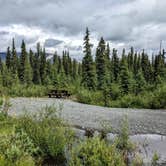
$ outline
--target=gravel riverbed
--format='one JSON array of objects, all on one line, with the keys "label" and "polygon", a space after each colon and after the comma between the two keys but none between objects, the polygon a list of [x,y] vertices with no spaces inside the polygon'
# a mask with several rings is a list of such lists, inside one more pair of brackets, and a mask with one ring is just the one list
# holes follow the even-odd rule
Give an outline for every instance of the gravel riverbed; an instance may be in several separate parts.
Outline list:
[{"label": "gravel riverbed", "polygon": [[79,137],[84,137],[85,130],[81,130],[84,128],[92,128],[98,130],[102,129],[102,123],[106,122],[110,124],[114,130],[109,134],[111,139],[116,135],[111,133],[116,133],[120,130],[120,122],[122,121],[123,117],[127,115],[129,121],[130,135],[130,139],[134,142],[139,145],[140,152],[146,166],[150,166],[151,161],[152,157],[155,152],[160,156],[159,165],[166,165],[166,110],[158,110],[138,109],[108,108],[97,106],[95,106],[74,102],[70,100],[54,99],[55,98],[48,99],[50,98],[12,98],[10,100],[11,106],[9,110],[10,115],[15,116],[20,115],[26,112],[31,113],[37,112],[42,110],[41,109],[47,106],[53,106],[57,108],[62,108],[61,111],[60,116],[69,123],[74,126],[80,127],[81,129],[75,129]]},{"label": "gravel riverbed", "polygon": [[61,116],[71,124],[76,126],[93,128],[96,129],[101,129],[103,122],[107,122],[107,123],[111,124],[114,133],[118,132],[120,128],[120,123],[125,115],[127,115],[129,122],[130,132],[131,135],[138,134],[155,134],[166,135],[166,110],[158,110],[138,109],[108,108],[97,106],[95,106],[84,104],[79,103],[68,100],[49,98],[14,98],[10,99],[11,106],[9,112],[10,114],[14,115],[18,115],[24,113],[25,110],[29,112],[35,112],[40,111],[42,107],[49,106],[53,106],[57,108],[62,107],[61,114]]}]

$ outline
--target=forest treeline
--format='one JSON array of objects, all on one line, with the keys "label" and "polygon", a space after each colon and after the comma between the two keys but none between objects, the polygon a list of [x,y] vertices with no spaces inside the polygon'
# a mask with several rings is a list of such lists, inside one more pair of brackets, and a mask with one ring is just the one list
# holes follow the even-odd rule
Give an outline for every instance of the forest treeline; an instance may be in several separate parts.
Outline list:
[{"label": "forest treeline", "polygon": [[24,41],[22,41],[21,48],[21,53],[18,57],[15,46],[15,42],[13,38],[12,47],[7,47],[7,53],[5,61],[0,60],[0,83],[1,87],[7,87],[6,89],[16,88],[11,93],[15,93],[16,90],[21,87],[20,92],[23,87],[25,88],[37,86],[44,87],[65,88],[71,90],[76,97],[78,101],[86,103],[103,105],[107,106],[124,107],[133,107],[156,108],[166,108],[166,96],[164,95],[166,91],[166,70],[165,51],[163,50],[156,55],[150,56],[144,50],[141,52],[136,52],[132,46],[129,52],[127,53],[124,48],[121,54],[118,53],[116,49],[111,50],[109,44],[101,37],[97,47],[95,55],[92,55],[92,45],[90,41],[90,33],[87,27],[84,39],[84,47],[83,45],[84,56],[81,62],[71,58],[68,51],[64,51],[60,57],[56,51],[52,59],[47,59],[46,49],[41,47],[39,43],[37,44],[37,48],[35,52],[26,49],[26,45]]}]

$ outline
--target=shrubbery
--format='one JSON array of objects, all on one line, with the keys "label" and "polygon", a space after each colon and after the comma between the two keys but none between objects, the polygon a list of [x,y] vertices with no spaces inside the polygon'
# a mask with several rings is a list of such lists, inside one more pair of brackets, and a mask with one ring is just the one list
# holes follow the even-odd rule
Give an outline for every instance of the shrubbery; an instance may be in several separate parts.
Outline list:
[{"label": "shrubbery", "polygon": [[1,129],[2,127],[7,131],[0,134],[0,166],[1,166],[1,162],[5,164],[2,166],[32,166],[36,164],[39,165],[47,160],[56,162],[56,164],[66,162],[66,150],[73,139],[73,133],[71,129],[62,120],[57,117],[57,112],[55,108],[51,107],[46,107],[41,113],[37,114],[31,116],[26,114],[23,116],[16,119],[9,118],[5,116],[1,112],[0,114],[3,120],[1,123],[6,123],[10,124],[11,129],[8,133],[8,126],[0,125]]},{"label": "shrubbery", "polygon": [[71,158],[69,164],[71,166],[103,166],[101,165],[108,166],[125,166],[122,155],[119,153],[114,144],[112,145],[108,144],[103,140],[101,140],[97,137],[89,139],[88,139],[81,143],[73,149],[71,156]]},{"label": "shrubbery", "polygon": [[26,116],[19,118],[18,125],[17,127],[22,129],[27,133],[34,143],[39,149],[37,156],[42,156],[43,159],[47,159],[54,160],[58,163],[65,161],[65,148],[67,148],[67,145],[72,141],[73,135],[73,134],[69,127],[61,120],[57,117],[57,113],[54,108],[50,107],[47,107],[41,114],[34,116]]},{"label": "shrubbery", "polygon": [[34,85],[30,86],[22,85],[17,85],[15,86],[10,87],[12,88],[5,89],[5,91],[8,96],[19,97],[42,97],[47,95],[48,89],[48,88],[44,86]]},{"label": "shrubbery", "polygon": [[98,91],[94,92],[83,89],[83,90],[78,91],[77,95],[76,93],[77,101],[79,102],[87,104],[92,104],[96,105],[95,104],[99,105],[103,105],[104,103],[103,99],[103,95],[102,92]]},{"label": "shrubbery", "polygon": [[[128,165],[128,154],[134,152],[136,147],[130,142],[129,135],[129,128],[127,118],[122,119],[121,129],[117,137],[110,141],[99,135],[92,138],[87,138],[81,141],[77,138],[74,137],[74,134],[70,127],[62,120],[57,116],[61,114],[54,108],[52,107],[47,107],[37,114],[30,115],[26,114],[20,117],[16,118],[10,117],[2,112],[0,112],[1,123],[0,121],[0,166],[25,166],[54,165],[87,166],[124,166]],[[130,160],[133,165],[142,166],[142,159],[137,154],[137,158]],[[155,155],[153,161],[156,162],[157,158]]]}]

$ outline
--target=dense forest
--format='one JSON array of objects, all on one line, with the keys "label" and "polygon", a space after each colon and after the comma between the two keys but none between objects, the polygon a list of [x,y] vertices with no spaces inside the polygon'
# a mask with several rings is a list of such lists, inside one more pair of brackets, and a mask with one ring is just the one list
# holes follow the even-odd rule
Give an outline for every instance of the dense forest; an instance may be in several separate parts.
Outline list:
[{"label": "dense forest", "polygon": [[22,40],[21,49],[21,54],[18,56],[15,46],[15,42],[13,38],[12,47],[7,47],[7,53],[5,61],[0,60],[0,83],[2,95],[19,96],[45,96],[50,88],[57,89],[65,89],[70,90],[73,95],[73,99],[84,103],[95,104],[113,107],[127,107],[150,108],[166,108],[166,70],[165,51],[161,49],[157,55],[148,55],[144,50],[141,52],[136,52],[133,47],[127,52],[124,48],[121,54],[115,48],[111,51],[109,44],[101,37],[97,47],[95,55],[92,55],[92,45],[90,41],[90,34],[87,27],[84,39],[84,44],[83,48],[84,56],[81,62],[71,58],[68,51],[63,51],[62,56],[55,53],[52,59],[47,59],[47,54],[44,47],[43,49],[38,42],[36,52],[26,50],[26,43]]}]

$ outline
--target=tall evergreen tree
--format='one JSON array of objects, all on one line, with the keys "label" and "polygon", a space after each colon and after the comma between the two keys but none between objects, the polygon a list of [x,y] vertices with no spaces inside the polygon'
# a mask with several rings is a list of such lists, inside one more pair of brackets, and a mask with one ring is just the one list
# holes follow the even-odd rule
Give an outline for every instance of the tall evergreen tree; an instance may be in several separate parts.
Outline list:
[{"label": "tall evergreen tree", "polygon": [[78,70],[77,63],[76,59],[74,59],[72,65],[73,63],[72,72],[72,76],[75,81],[78,75]]},{"label": "tall evergreen tree", "polygon": [[34,61],[33,76],[33,82],[36,84],[40,84],[41,83],[40,72],[40,51],[41,51],[40,47],[40,43],[38,43],[37,46],[37,52],[34,57]]},{"label": "tall evergreen tree", "polygon": [[130,92],[131,88],[131,75],[128,69],[127,62],[125,59],[121,64],[120,79],[120,84],[122,91],[123,94],[128,94]]},{"label": "tall evergreen tree", "polygon": [[136,80],[135,93],[137,95],[142,92],[144,91],[146,84],[146,82],[142,72],[142,70],[139,70],[136,75],[135,78]]},{"label": "tall evergreen tree", "polygon": [[27,59],[27,57],[26,46],[24,41],[23,39],[21,46],[21,54],[20,58],[19,73],[19,77],[21,82],[24,83],[25,83],[25,67]]},{"label": "tall evergreen tree", "polygon": [[144,51],[145,50],[143,50],[141,58],[141,64],[142,70],[144,77],[147,82],[150,82],[151,76],[152,75],[151,66],[148,56]]},{"label": "tall evergreen tree", "polygon": [[119,59],[117,54],[117,50],[113,49],[113,51],[111,65],[113,77],[113,79],[116,83],[118,81],[119,71],[120,73]]},{"label": "tall evergreen tree", "polygon": [[137,62],[138,60],[137,51],[134,55],[133,69],[133,72],[135,76],[138,72],[139,68],[137,66]]},{"label": "tall evergreen tree", "polygon": [[106,53],[105,42],[103,38],[102,37],[97,48],[96,55],[96,66],[97,82],[97,87],[99,90],[103,90],[104,86],[105,88],[106,80],[106,71],[107,67],[106,60]]},{"label": "tall evergreen tree", "polygon": [[13,37],[12,44],[12,54],[11,63],[11,67],[13,74],[16,74],[18,71],[18,61],[17,52],[16,51],[14,38]]},{"label": "tall evergreen tree", "polygon": [[7,69],[10,69],[11,67],[11,54],[10,47],[7,48],[6,61],[6,65]]},{"label": "tall evergreen tree", "polygon": [[94,90],[95,88],[95,77],[94,68],[93,59],[91,53],[91,46],[89,36],[89,31],[87,27],[86,32],[86,34],[84,38],[84,54],[85,54],[82,61],[82,85],[90,90]]},{"label": "tall evergreen tree", "polygon": [[45,47],[41,53],[40,60],[40,73],[41,83],[44,84],[46,76],[46,56]]},{"label": "tall evergreen tree", "polygon": [[29,59],[31,67],[32,69],[34,66],[34,54],[32,50],[30,48],[29,55]]}]

